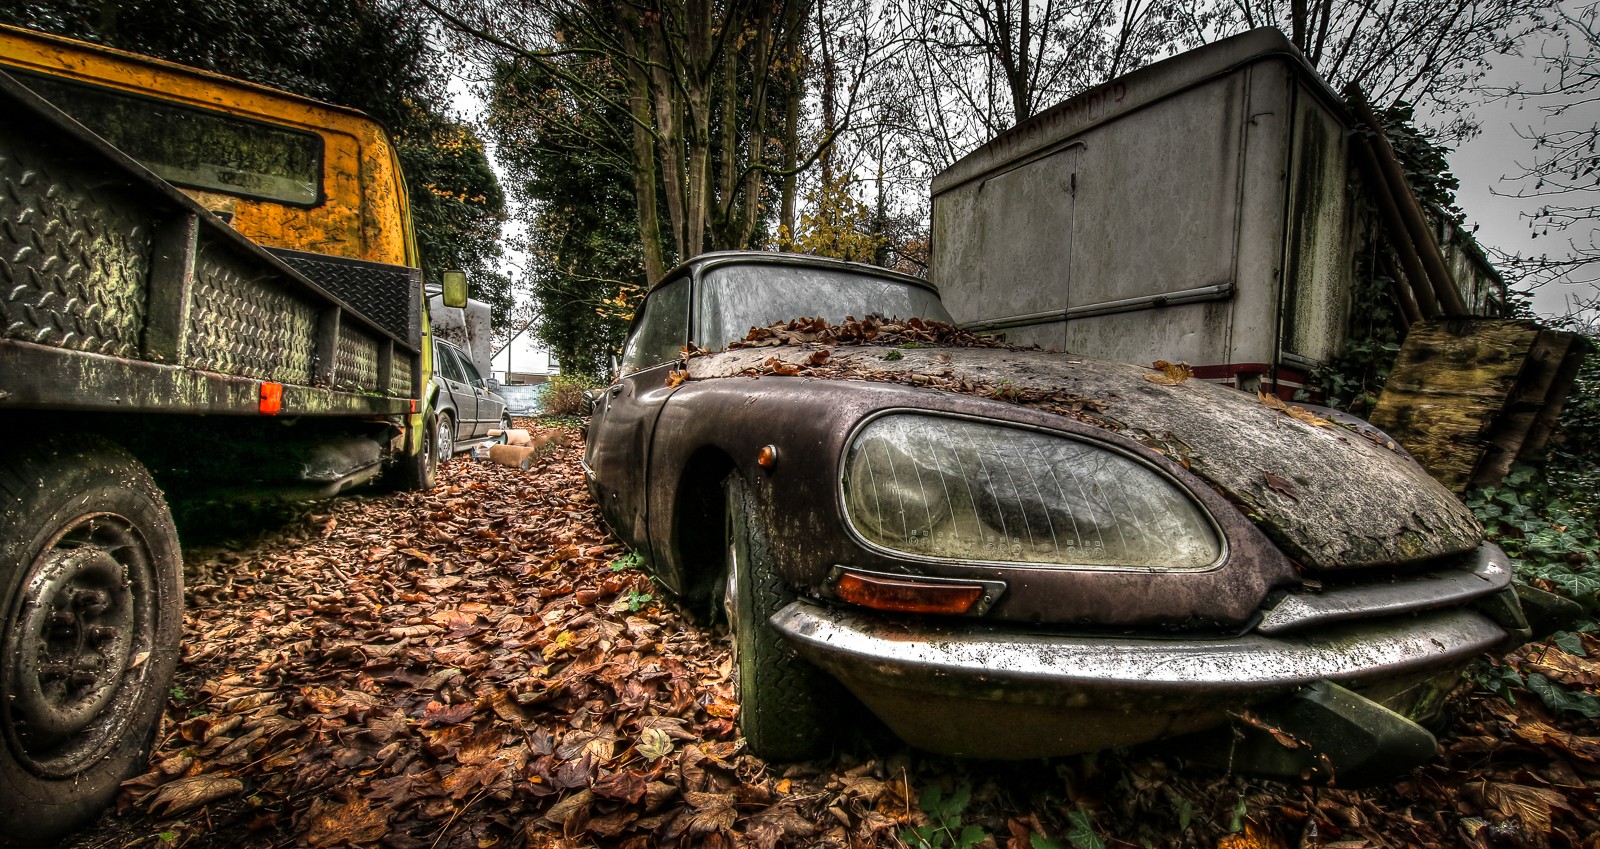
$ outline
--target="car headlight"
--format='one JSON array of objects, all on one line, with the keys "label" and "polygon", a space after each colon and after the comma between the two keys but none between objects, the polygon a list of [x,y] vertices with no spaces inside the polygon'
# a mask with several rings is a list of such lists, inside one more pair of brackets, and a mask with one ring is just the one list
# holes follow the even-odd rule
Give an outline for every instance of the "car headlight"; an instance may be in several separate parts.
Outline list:
[{"label": "car headlight", "polygon": [[889,414],[872,420],[857,432],[844,459],[843,495],[847,517],[866,541],[897,552],[933,558],[1073,566],[1196,570],[1210,568],[1222,558],[1222,542],[1213,522],[1192,497],[1162,472],[1111,447],[1060,435],[958,418],[912,414]]}]

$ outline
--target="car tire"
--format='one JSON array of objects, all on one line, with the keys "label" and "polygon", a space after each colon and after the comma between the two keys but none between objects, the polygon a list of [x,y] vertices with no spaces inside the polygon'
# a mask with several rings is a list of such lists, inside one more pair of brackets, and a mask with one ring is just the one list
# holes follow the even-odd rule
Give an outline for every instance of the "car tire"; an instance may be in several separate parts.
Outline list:
[{"label": "car tire", "polygon": [[0,821],[7,824],[0,846],[46,847],[91,818],[113,799],[122,781],[142,768],[163,711],[177,660],[182,624],[182,564],[176,531],[165,501],[144,466],[120,447],[94,436],[49,437],[0,458],[0,692],[7,694],[0,702]]},{"label": "car tire", "polygon": [[399,457],[395,467],[386,473],[380,485],[385,490],[429,491],[435,486],[437,478],[436,434],[437,418],[431,414],[425,417],[419,448],[416,452]]},{"label": "car tire", "polygon": [[796,597],[774,569],[764,525],[755,514],[753,499],[737,471],[725,481],[725,560],[724,602],[734,654],[735,695],[740,704],[738,724],[751,752],[770,761],[794,761],[813,757],[831,742],[827,695],[836,688],[824,673],[797,655],[790,644],[770,625],[770,617]]},{"label": "car tire", "polygon": [[515,425],[509,413],[503,413],[500,424],[502,435],[499,442],[504,445],[509,439],[509,431],[513,429]]},{"label": "car tire", "polygon": [[434,438],[434,447],[436,459],[436,466],[441,466],[452,458],[455,452],[455,422],[448,412],[441,411],[437,414]]}]

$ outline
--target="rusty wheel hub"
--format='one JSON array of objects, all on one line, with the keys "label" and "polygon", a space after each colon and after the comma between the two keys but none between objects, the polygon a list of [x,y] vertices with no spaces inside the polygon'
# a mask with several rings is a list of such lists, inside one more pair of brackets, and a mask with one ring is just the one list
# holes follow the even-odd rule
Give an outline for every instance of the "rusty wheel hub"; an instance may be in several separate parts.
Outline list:
[{"label": "rusty wheel hub", "polygon": [[24,597],[6,641],[14,643],[7,679],[7,706],[13,738],[36,767],[48,772],[71,770],[106,744],[107,716],[114,708],[127,670],[137,665],[135,651],[140,642],[133,587],[124,564],[102,547],[90,545],[49,549],[35,561],[24,586]]}]

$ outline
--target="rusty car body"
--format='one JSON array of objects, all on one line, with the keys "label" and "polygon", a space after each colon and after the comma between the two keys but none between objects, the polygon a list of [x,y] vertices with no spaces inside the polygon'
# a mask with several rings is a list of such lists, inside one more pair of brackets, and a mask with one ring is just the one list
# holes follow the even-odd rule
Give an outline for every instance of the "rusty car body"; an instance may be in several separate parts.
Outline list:
[{"label": "rusty car body", "polygon": [[[1138,366],[999,344],[954,329],[928,283],[874,268],[789,254],[713,253],[682,265],[651,290],[631,329],[619,378],[597,397],[583,464],[609,525],[674,593],[724,604],[734,638],[741,729],[755,752],[776,759],[804,758],[826,741],[836,703],[827,690],[841,682],[900,737],[924,749],[990,758],[1064,755],[1237,725],[1274,726],[1254,765],[1284,775],[1344,770],[1341,781],[1431,757],[1434,740],[1411,720],[1436,708],[1438,694],[1471,658],[1527,633],[1510,586],[1510,565],[1462,504],[1381,434],[1353,418],[1307,412],[1238,391]],[[1307,739],[1306,753],[1286,754],[1280,738]]]}]

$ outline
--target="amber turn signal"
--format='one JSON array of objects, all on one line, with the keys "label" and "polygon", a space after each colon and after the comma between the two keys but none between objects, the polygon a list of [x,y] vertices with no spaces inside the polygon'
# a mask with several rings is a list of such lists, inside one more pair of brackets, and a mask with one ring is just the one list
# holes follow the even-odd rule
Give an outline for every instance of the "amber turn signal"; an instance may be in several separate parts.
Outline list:
[{"label": "amber turn signal", "polygon": [[765,469],[770,469],[774,467],[777,461],[778,455],[778,450],[775,445],[770,444],[763,447],[760,451],[757,459],[758,465]]},{"label": "amber turn signal", "polygon": [[840,600],[879,610],[912,613],[966,614],[983,598],[984,588],[980,585],[956,583],[925,583],[910,579],[893,579],[844,571],[833,589]]},{"label": "amber turn signal", "polygon": [[260,385],[259,398],[259,413],[267,415],[277,415],[282,409],[283,384],[274,382],[264,382]]}]

